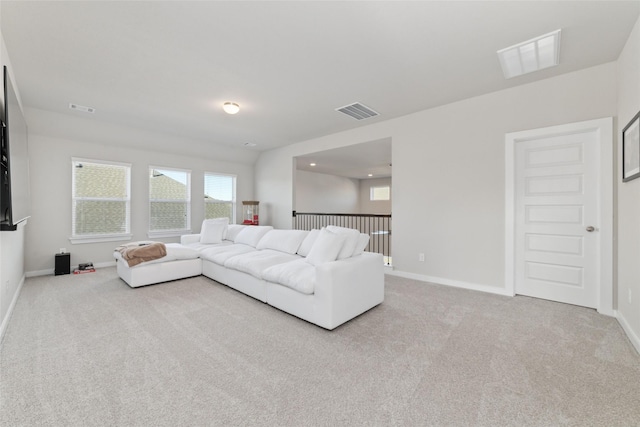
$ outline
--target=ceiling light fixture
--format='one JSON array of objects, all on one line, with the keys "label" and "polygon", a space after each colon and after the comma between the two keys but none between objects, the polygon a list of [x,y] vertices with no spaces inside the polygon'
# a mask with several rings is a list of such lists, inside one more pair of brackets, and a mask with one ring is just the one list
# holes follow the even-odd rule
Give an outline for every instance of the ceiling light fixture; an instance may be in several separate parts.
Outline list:
[{"label": "ceiling light fixture", "polygon": [[521,43],[497,51],[498,56],[506,79],[529,73],[551,67],[559,64],[560,29]]},{"label": "ceiling light fixture", "polygon": [[314,167],[315,165],[316,167],[316,163],[310,163],[310,166]]},{"label": "ceiling light fixture", "polygon": [[226,113],[231,114],[235,114],[239,112],[240,108],[239,104],[232,102],[225,102],[223,105],[223,109]]},{"label": "ceiling light fixture", "polygon": [[372,177],[374,175],[372,174],[368,174],[368,177]]}]

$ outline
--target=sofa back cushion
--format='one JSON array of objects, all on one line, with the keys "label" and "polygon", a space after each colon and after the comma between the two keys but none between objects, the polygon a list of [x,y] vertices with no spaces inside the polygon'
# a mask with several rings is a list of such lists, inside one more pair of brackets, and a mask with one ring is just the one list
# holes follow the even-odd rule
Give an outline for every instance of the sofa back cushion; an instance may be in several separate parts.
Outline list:
[{"label": "sofa back cushion", "polygon": [[266,249],[271,249],[290,254],[295,254],[303,241],[310,232],[303,230],[275,230],[268,231],[260,240],[256,247],[257,250]]},{"label": "sofa back cushion", "polygon": [[259,242],[265,234],[274,228],[271,226],[246,226],[241,230],[235,238],[234,241],[236,243],[246,244],[255,248]]},{"label": "sofa back cushion", "polygon": [[335,233],[325,228],[321,230],[306,259],[310,263],[317,266],[318,265],[336,260],[345,242],[346,236],[342,233]]},{"label": "sofa back cushion", "polygon": [[334,226],[326,226],[326,229],[337,234],[341,234],[345,236],[345,241],[343,247],[338,255],[337,259],[344,259],[353,256],[356,247],[361,233],[357,230],[349,228]]},{"label": "sofa back cushion", "polygon": [[320,229],[312,229],[307,235],[301,244],[297,252],[301,256],[306,257],[309,253],[320,232]]},{"label": "sofa back cushion", "polygon": [[209,244],[216,244],[221,243],[224,238],[225,232],[228,224],[229,218],[216,218],[214,219],[207,219],[203,221],[200,234],[200,243]]},{"label": "sofa back cushion", "polygon": [[237,236],[243,229],[247,227],[247,226],[239,224],[229,224],[226,231],[225,236],[225,240],[234,241]]}]

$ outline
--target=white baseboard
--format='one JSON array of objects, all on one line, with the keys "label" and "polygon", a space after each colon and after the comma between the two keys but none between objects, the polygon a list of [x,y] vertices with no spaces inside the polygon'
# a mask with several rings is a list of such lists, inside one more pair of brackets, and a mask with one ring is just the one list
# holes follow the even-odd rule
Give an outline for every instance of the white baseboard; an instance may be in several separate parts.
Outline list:
[{"label": "white baseboard", "polygon": [[633,330],[627,321],[624,317],[619,311],[615,310],[614,312],[616,318],[634,347],[635,347],[636,351],[640,354],[640,339],[636,333]]},{"label": "white baseboard", "polygon": [[14,295],[10,305],[4,318],[0,326],[0,348],[2,344],[6,330],[8,327],[12,314],[20,293],[25,280],[26,275],[23,276],[20,282]]},{"label": "white baseboard", "polygon": [[512,296],[514,295],[504,288],[500,288],[468,282],[460,281],[437,277],[423,275],[395,270],[385,270],[385,274],[426,282],[448,286],[483,292],[507,296]]},{"label": "white baseboard", "polygon": [[[55,273],[55,269],[51,269],[32,271],[26,272],[25,275],[27,277],[35,277],[39,276],[52,275]],[[99,268],[111,267],[116,266],[116,260],[108,262],[96,263],[95,262],[94,267]],[[71,266],[71,271],[79,267],[77,266]]]}]

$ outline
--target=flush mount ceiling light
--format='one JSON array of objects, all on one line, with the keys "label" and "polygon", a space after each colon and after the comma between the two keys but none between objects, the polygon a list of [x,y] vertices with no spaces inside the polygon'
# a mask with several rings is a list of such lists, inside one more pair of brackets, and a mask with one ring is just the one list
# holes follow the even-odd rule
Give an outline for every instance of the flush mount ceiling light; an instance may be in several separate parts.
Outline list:
[{"label": "flush mount ceiling light", "polygon": [[231,102],[225,102],[223,105],[223,109],[226,113],[231,114],[235,114],[239,112],[240,108],[239,104]]},{"label": "flush mount ceiling light", "polygon": [[246,147],[254,147],[258,144],[251,142],[245,142],[243,145]]},{"label": "flush mount ceiling light", "polygon": [[498,51],[497,52],[506,79],[558,65],[559,61],[560,29],[552,32]]},{"label": "flush mount ceiling light", "polygon": [[316,163],[311,163],[308,165],[312,167],[316,166]]}]

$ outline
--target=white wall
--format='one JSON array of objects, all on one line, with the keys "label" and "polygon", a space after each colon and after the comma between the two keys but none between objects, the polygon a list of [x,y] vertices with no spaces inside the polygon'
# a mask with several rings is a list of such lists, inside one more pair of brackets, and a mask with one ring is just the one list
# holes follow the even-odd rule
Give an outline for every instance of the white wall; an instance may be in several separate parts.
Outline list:
[{"label": "white wall", "polygon": [[[376,187],[387,186],[391,187],[391,177],[386,178],[380,178],[364,179],[360,180],[360,187],[359,191],[360,195],[360,213],[367,214],[391,214],[392,200],[384,201],[379,200],[375,201],[370,200],[370,187]],[[393,198],[393,194],[391,194],[391,199]]]},{"label": "white wall", "polygon": [[[232,151],[226,151],[214,145],[200,155],[176,154],[181,151],[188,153],[182,139],[174,138],[174,148],[171,152],[155,149],[126,148],[130,141],[144,139],[152,142],[155,138],[165,144],[171,137],[144,133],[139,130],[109,125],[90,120],[27,108],[25,112],[30,128],[30,160],[32,196],[32,214],[27,230],[26,248],[29,255],[26,261],[27,275],[53,273],[54,255],[61,248],[66,248],[71,254],[71,265],[91,261],[95,264],[113,263],[113,248],[121,243],[115,242],[72,245],[69,240],[71,233],[71,158],[74,157],[132,163],[131,210],[131,230],[134,240],[148,240],[148,165],[171,167],[191,170],[192,210],[191,225],[193,232],[199,232],[204,213],[204,190],[203,177],[204,171],[237,174],[237,201],[254,199],[253,186],[254,181],[252,159],[249,154],[244,163],[225,160],[224,156],[238,156]],[[97,136],[93,138],[88,132],[80,139],[57,136],[63,128],[77,129],[81,127],[92,128]],[[241,206],[238,206],[237,221],[242,222]],[[178,238],[160,239],[166,242],[178,242]]]},{"label": "white wall", "polygon": [[[23,222],[16,231],[10,231],[0,232],[0,342],[8,325],[13,305],[17,298],[25,277],[25,228],[29,226]],[[15,90],[20,100],[19,80],[14,77],[9,55],[4,42],[3,36],[0,31],[0,65],[6,65],[13,81],[15,85]],[[0,101],[4,107],[4,92],[0,89]]]},{"label": "white wall", "polygon": [[[394,222],[393,264],[397,272],[417,278],[496,292],[504,292],[504,184],[504,133],[568,123],[617,115],[616,63],[603,65],[435,108],[410,115],[303,142],[261,154],[255,167],[257,197],[270,206],[265,222],[280,227],[287,227],[292,204],[292,158],[304,154],[390,137],[392,141],[393,172],[392,199]],[[418,262],[418,252],[426,255],[426,262]]]},{"label": "white wall", "polygon": [[297,170],[295,182],[295,205],[294,209],[299,212],[318,213],[360,213],[359,200],[359,193],[360,187],[358,179],[353,179],[332,175],[310,172],[302,170]]},{"label": "white wall", "polygon": [[[621,131],[640,110],[640,19],[639,19],[619,58],[617,71],[618,83],[618,152],[617,170],[615,178],[617,185],[617,208],[618,240],[617,249],[618,261],[617,278],[618,282],[617,305],[619,319],[636,347],[640,353],[640,178],[626,183],[621,181],[622,169],[622,137]],[[632,301],[628,302],[630,290]]]}]

